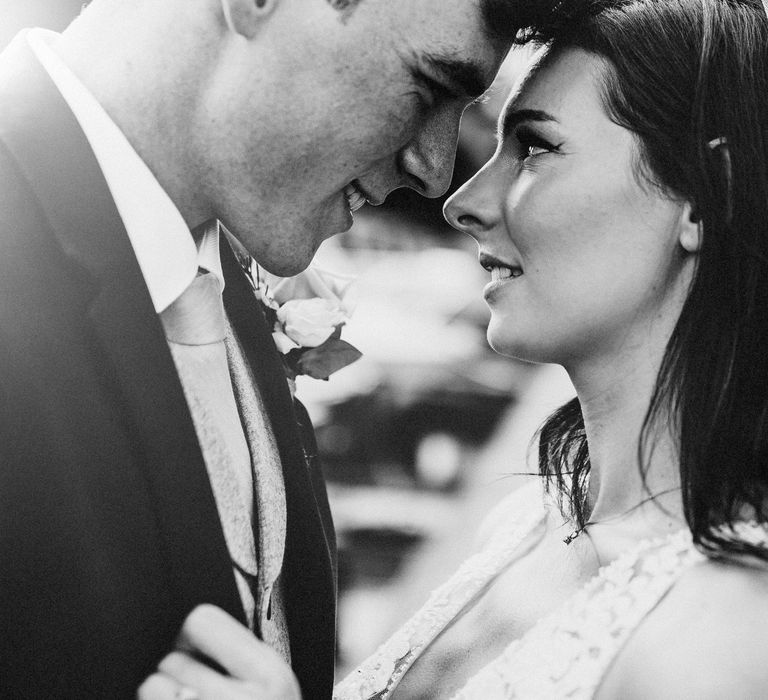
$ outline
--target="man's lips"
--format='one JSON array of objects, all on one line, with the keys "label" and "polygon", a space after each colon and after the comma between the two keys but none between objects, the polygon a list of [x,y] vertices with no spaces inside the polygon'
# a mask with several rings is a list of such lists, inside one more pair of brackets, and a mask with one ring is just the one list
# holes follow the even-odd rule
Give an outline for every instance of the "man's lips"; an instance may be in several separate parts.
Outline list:
[{"label": "man's lips", "polygon": [[350,211],[354,212],[360,209],[363,205],[367,203],[373,206],[379,206],[384,200],[384,198],[377,198],[366,189],[359,180],[356,179],[347,184],[343,191],[347,201]]},{"label": "man's lips", "polygon": [[367,202],[367,198],[358,185],[357,181],[353,181],[344,187],[344,194],[346,197],[348,206],[351,212],[355,212],[361,208]]}]

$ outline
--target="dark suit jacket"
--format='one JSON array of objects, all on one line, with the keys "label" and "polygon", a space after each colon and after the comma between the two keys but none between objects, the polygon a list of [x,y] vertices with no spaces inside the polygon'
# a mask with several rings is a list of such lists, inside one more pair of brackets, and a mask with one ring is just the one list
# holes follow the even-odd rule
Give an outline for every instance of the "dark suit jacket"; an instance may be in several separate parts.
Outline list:
[{"label": "dark suit jacket", "polygon": [[[244,616],[200,448],[164,336],[120,218],[87,141],[63,99],[28,49],[19,47],[0,64],[0,697],[129,698],[170,648],[185,616],[199,603],[215,603],[242,621]],[[226,282],[225,307],[245,347],[273,423],[284,467],[288,512],[287,548],[284,571],[293,663],[306,699],[331,697],[335,629],[335,543],[325,490],[314,455],[314,445],[306,412],[292,401],[264,318],[230,250],[222,250]]]}]

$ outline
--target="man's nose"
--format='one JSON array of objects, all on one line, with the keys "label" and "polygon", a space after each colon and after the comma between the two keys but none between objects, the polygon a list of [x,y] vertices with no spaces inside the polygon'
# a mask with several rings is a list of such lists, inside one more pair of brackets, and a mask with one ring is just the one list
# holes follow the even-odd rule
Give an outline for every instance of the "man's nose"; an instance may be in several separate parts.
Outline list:
[{"label": "man's nose", "polygon": [[400,152],[400,168],[406,179],[405,184],[428,198],[436,198],[445,194],[451,184],[457,149],[460,115],[445,115],[432,118],[412,141]]}]

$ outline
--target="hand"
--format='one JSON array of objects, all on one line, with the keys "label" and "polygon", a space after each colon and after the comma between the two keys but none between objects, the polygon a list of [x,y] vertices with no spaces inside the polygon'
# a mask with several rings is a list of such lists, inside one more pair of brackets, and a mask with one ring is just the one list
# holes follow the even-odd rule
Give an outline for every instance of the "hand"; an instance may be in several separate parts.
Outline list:
[{"label": "hand", "polygon": [[[301,695],[297,681],[290,668],[275,651],[259,640],[245,627],[221,609],[211,605],[201,605],[194,609],[185,620],[173,651],[160,662],[157,672],[146,679],[137,692],[138,700],[300,700]],[[208,659],[218,665],[224,671],[216,670],[200,659]]]}]

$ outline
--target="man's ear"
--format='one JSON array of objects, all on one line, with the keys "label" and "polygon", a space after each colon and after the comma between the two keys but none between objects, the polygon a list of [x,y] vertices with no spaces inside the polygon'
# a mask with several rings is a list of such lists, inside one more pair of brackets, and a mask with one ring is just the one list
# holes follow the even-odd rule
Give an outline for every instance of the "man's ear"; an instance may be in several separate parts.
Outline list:
[{"label": "man's ear", "polygon": [[221,0],[223,19],[229,30],[250,40],[257,34],[262,21],[272,13],[279,0]]},{"label": "man's ear", "polygon": [[680,218],[680,228],[678,238],[680,244],[685,251],[689,253],[696,253],[700,250],[702,237],[701,233],[701,221],[693,206],[690,202],[686,202],[683,207]]}]

